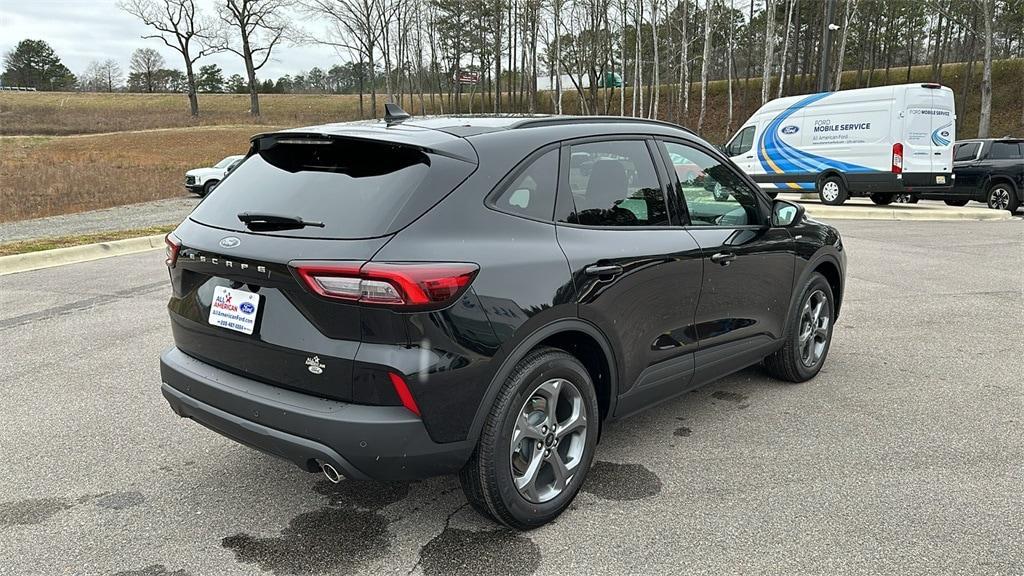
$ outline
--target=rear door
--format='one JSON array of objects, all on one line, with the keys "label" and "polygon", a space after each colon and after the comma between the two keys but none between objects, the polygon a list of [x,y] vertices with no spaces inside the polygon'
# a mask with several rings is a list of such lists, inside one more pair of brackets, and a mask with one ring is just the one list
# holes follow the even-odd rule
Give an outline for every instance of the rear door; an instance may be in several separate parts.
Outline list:
[{"label": "rear door", "polygon": [[983,177],[987,171],[979,159],[983,152],[982,147],[984,142],[978,141],[956,143],[954,150],[954,170],[955,176],[952,194],[961,197],[977,199],[983,183]]},{"label": "rear door", "polygon": [[938,179],[927,181],[928,185],[947,184],[949,180],[944,176],[952,171],[952,147],[955,140],[955,125],[951,91],[936,87],[913,86],[905,89],[904,132],[902,139],[904,144],[903,173],[937,173]]},{"label": "rear door", "polygon": [[704,177],[690,182],[678,182],[675,188],[679,203],[685,206],[689,231],[700,246],[704,263],[704,271],[699,304],[695,313],[694,328],[700,346],[695,361],[694,385],[702,384],[757,361],[783,333],[791,295],[794,267],[793,241],[788,229],[768,226],[768,201],[728,165],[717,158],[713,152],[688,142],[665,139],[662,144],[667,162],[676,162],[679,157],[699,166]]},{"label": "rear door", "polygon": [[646,138],[612,137],[569,142],[563,145],[558,207],[557,239],[569,262],[578,299],[579,316],[599,327],[615,347],[620,377],[618,415],[634,412],[657,400],[685,390],[690,381],[697,341],[693,325],[701,282],[702,267],[701,252],[692,236],[675,222],[666,201],[667,175],[657,167],[652,157],[654,142]]}]

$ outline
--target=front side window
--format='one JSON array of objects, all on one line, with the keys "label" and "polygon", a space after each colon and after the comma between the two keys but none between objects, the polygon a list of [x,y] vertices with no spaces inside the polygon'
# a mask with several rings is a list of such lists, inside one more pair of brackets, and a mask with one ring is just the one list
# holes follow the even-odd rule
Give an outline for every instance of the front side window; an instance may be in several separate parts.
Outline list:
[{"label": "front side window", "polygon": [[666,150],[679,181],[680,193],[689,213],[691,224],[697,226],[734,226],[762,224],[763,218],[755,191],[732,169],[704,152],[692,147],[673,142],[665,142]]},{"label": "front side window", "polygon": [[730,157],[734,157],[745,153],[751,150],[753,143],[755,130],[755,126],[749,126],[740,130],[734,137],[727,147],[727,152]]},{"label": "front side window", "polygon": [[590,226],[662,226],[670,224],[664,196],[650,153],[645,142],[641,140],[624,140],[570,145],[568,185],[573,195],[574,211],[563,221]]},{"label": "front side window", "polygon": [[494,207],[504,212],[544,220],[551,220],[554,208],[556,186],[558,173],[559,150],[554,148],[537,158],[516,177],[514,181],[501,192],[494,201]]},{"label": "front side window", "polygon": [[989,159],[1022,159],[1020,144],[1013,142],[997,142],[992,143],[989,155]]},{"label": "front side window", "polygon": [[968,161],[972,160],[976,157],[980,144],[976,142],[964,143],[957,145],[954,156],[954,161]]}]

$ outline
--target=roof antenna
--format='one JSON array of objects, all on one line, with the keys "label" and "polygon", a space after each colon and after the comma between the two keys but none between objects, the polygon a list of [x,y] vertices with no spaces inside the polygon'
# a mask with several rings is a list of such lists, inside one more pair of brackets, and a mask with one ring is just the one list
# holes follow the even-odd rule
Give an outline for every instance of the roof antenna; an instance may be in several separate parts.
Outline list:
[{"label": "roof antenna", "polygon": [[411,117],[411,115],[402,109],[398,104],[390,103],[384,103],[385,113],[384,119],[387,125],[390,126],[399,124]]}]

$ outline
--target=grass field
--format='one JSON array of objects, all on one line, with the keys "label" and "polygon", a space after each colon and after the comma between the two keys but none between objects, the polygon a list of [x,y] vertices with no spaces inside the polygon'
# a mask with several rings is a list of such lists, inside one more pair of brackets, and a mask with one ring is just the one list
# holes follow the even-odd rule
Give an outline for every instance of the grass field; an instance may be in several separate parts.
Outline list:
[{"label": "grass field", "polygon": [[[189,117],[186,97],[176,94],[21,93],[1,92],[0,99],[0,164],[0,222],[60,214],[184,195],[183,174],[189,168],[207,166],[229,154],[244,153],[250,135],[278,127],[352,120],[358,118],[358,98],[353,95],[261,95],[263,118],[254,121],[248,114],[248,95],[200,95],[201,118]],[[992,135],[1024,135],[1021,117],[1024,100],[1024,60],[995,62]],[[708,111],[703,134],[710,142],[723,143],[728,137],[726,81],[710,82]],[[744,107],[740,86],[735,87],[734,130],[758,107],[761,79],[750,81],[750,97]],[[958,136],[965,137],[976,135],[980,95],[975,88],[967,103],[967,113],[958,118]],[[943,83],[954,89],[959,99],[963,66],[952,64],[944,67]],[[662,85],[661,111],[663,119],[678,120],[670,104],[676,93],[675,85]],[[690,115],[678,121],[696,128],[699,103],[699,86],[692,87]],[[564,94],[564,110],[568,113],[580,112],[575,92]],[[912,69],[912,82],[929,81],[931,68],[923,66]],[[893,69],[889,83],[904,82],[906,69]],[[550,94],[542,94],[541,112],[551,112]],[[855,72],[846,73],[843,86],[854,85]],[[618,93],[609,104],[611,113],[618,113]],[[474,112],[484,108],[479,95],[474,98]],[[976,65],[972,85],[980,82],[980,65]],[[874,84],[884,84],[883,72],[876,72]],[[626,89],[627,113],[631,103],[631,90]]]},{"label": "grass field", "polygon": [[193,167],[206,166],[230,153],[245,153],[249,138],[256,130],[254,126],[236,127],[231,126],[146,131],[84,136],[54,137],[9,137],[1,139],[2,157],[0,164],[0,222],[55,215],[173,197],[185,194],[183,186],[184,172]]}]

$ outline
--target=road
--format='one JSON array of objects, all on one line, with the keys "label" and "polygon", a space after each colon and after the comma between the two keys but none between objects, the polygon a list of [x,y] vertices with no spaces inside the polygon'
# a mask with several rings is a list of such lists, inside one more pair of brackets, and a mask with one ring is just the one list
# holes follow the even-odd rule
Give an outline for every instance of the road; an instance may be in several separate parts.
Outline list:
[{"label": "road", "polygon": [[571,509],[552,525],[522,535],[503,530],[473,514],[452,477],[404,485],[338,484],[233,443],[171,413],[159,392],[158,354],[172,341],[164,307],[169,292],[159,251],[0,277],[0,574],[109,574],[130,575],[283,574],[638,574],[1023,574],[1024,559],[1024,395],[1020,371],[1024,350],[1024,219],[1002,222],[838,222],[850,254],[848,293],[827,364],[817,379],[801,385],[783,384],[754,367],[607,429],[587,484]]}]

